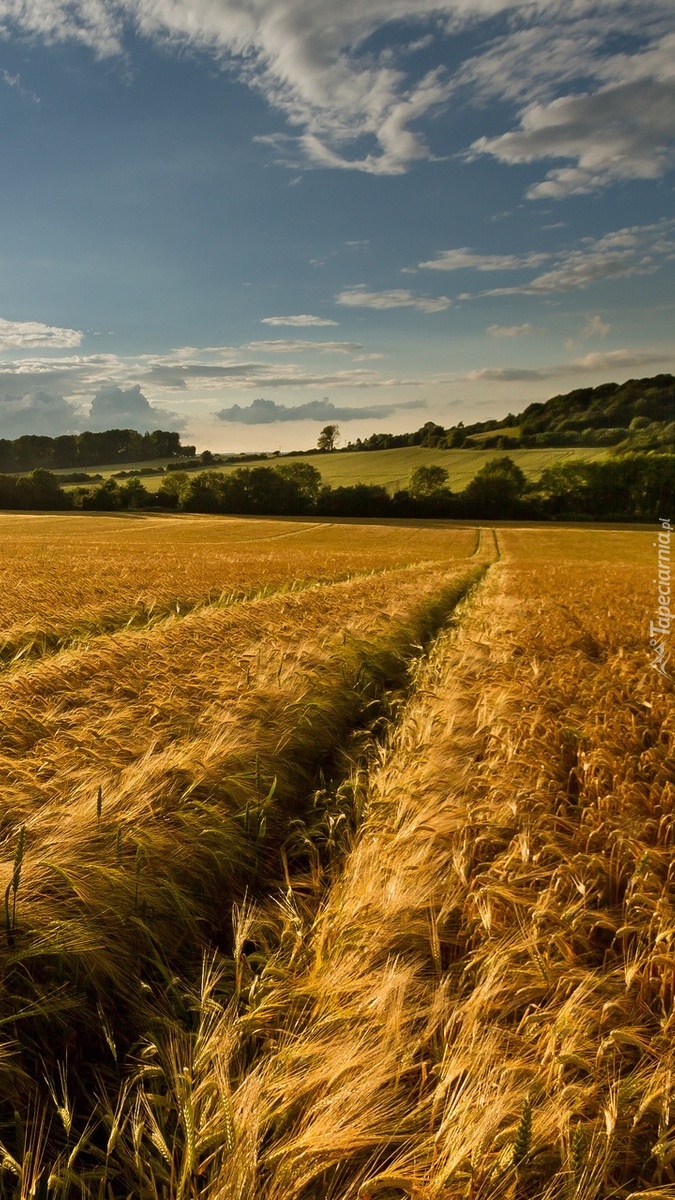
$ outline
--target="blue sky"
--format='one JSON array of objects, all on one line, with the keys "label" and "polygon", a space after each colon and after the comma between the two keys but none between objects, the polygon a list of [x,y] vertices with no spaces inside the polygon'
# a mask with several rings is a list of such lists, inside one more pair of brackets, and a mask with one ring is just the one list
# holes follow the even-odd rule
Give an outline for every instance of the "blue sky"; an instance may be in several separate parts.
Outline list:
[{"label": "blue sky", "polygon": [[0,437],[125,425],[180,428],[187,441],[222,450],[311,446],[325,421],[337,419],[344,438],[415,428],[430,418],[445,425],[502,415],[571,388],[673,370],[675,22],[672,0],[512,3],[493,0],[70,0],[4,0],[0,17]]}]

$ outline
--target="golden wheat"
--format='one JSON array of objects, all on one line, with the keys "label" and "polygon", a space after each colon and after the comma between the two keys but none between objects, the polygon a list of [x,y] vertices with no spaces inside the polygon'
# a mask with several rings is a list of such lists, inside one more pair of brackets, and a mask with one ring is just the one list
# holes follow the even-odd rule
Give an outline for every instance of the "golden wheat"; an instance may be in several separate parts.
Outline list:
[{"label": "golden wheat", "polygon": [[183,613],[204,602],[239,600],[262,591],[348,577],[361,572],[408,566],[415,562],[466,558],[475,551],[476,529],[439,529],[194,516],[16,516],[0,513],[0,585],[4,594],[0,654],[3,661],[43,653],[97,633],[142,624],[172,612]]},{"label": "golden wheat", "polygon": [[[17,921],[14,902],[6,923],[4,1007],[8,1015],[21,1006],[34,1025],[47,1013],[53,1024],[52,1040],[85,1072],[92,1044],[91,1015],[82,1001],[82,986],[109,1014],[97,1021],[99,1048],[120,1038],[122,1053],[153,1002],[172,1006],[169,971],[199,960],[207,936],[227,942],[228,905],[234,897],[272,885],[292,821],[301,820],[318,768],[331,759],[360,720],[371,720],[384,686],[405,682],[406,662],[470,583],[436,568],[377,575],[241,605],[236,610],[206,609],[150,630],[99,639],[90,650],[64,652],[4,678],[1,705],[5,715],[3,772],[7,886],[12,884],[16,838],[26,839]],[[269,632],[269,645],[257,655],[260,627]]]},{"label": "golden wheat", "polygon": [[[402,714],[391,708],[388,742],[361,737],[351,780],[337,757],[352,731],[382,709],[383,690],[402,682],[426,638],[475,578],[429,565],[252,601],[228,610],[216,605],[12,670],[0,689],[4,728],[5,829],[6,932],[4,1010],[15,1049],[0,1062],[5,1091],[25,1112],[31,1077],[48,1071],[52,1128],[35,1101],[27,1116],[29,1156],[0,1113],[5,1176],[21,1194],[179,1200],[598,1200],[675,1194],[675,1130],[671,1122],[675,974],[672,848],[675,795],[671,685],[649,668],[647,632],[651,597],[650,533],[514,529],[499,532],[500,558],[416,671],[414,691]],[[197,968],[207,941],[211,945],[200,988]],[[47,1053],[48,1035],[62,1061],[61,1075]],[[102,1073],[96,1102],[91,1094],[93,1067]],[[472,548],[487,557],[492,534]],[[331,761],[333,784],[316,770]]]},{"label": "golden wheat", "polygon": [[[209,1184],[199,1193],[220,1200],[236,1195],[277,1200],[407,1195],[416,1198],[578,1197],[672,1194],[675,1181],[671,1101],[675,913],[670,893],[673,790],[672,693],[646,664],[644,619],[649,593],[643,573],[604,565],[600,581],[593,567],[506,565],[496,568],[457,638],[440,644],[382,764],[370,778],[369,817],[343,874],[312,924],[301,897],[286,903],[278,950],[260,976],[252,975],[250,1007],[211,1018],[207,1051],[190,1059],[198,1117],[228,1110],[235,1137],[199,1159]],[[171,1053],[153,1050],[159,1094],[176,1098]],[[265,942],[265,917],[247,925],[248,937]],[[181,1154],[185,1135],[178,1116],[175,1153]],[[259,1049],[248,1070],[251,1042]]]},{"label": "golden wheat", "polygon": [[90,647],[62,652],[0,677],[0,779],[5,787],[0,813],[17,825],[46,805],[77,807],[81,800],[90,807],[99,785],[103,788],[107,812],[123,770],[141,760],[174,748],[178,755],[192,745],[215,742],[250,700],[249,693],[267,688],[275,695],[285,692],[298,670],[315,667],[332,652],[333,641],[371,637],[443,587],[449,571],[431,567],[391,572],[242,603],[232,608],[207,606],[182,618],[170,618],[148,630],[130,631],[97,638]]}]

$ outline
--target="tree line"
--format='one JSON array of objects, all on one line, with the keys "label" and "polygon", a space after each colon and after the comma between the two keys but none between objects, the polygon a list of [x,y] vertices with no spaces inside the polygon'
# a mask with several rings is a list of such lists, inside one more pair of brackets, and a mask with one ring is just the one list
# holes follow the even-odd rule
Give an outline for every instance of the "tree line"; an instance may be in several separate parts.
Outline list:
[{"label": "tree line", "polygon": [[619,453],[643,450],[672,452],[675,447],[675,377],[668,373],[652,377],[631,379],[622,384],[611,382],[555,396],[545,402],[534,402],[517,414],[510,413],[503,418],[445,427],[430,420],[413,433],[399,434],[379,433],[346,444],[341,451],[368,451],[410,446],[419,446],[446,449],[476,448],[503,449],[581,446],[608,447]]},{"label": "tree line", "polygon": [[0,439],[0,471],[9,472],[31,471],[37,468],[79,468],[119,462],[136,462],[163,458],[190,457],[195,455],[195,446],[181,446],[179,433],[161,430],[143,433],[130,429],[112,429],[101,432],[86,432],[56,436],[25,435],[15,439]]},{"label": "tree line", "polygon": [[10,509],[115,511],[159,508],[166,511],[252,515],[318,515],[340,517],[395,517],[464,519],[590,519],[655,521],[674,512],[675,475],[673,455],[638,453],[591,462],[563,462],[545,470],[537,482],[529,482],[520,467],[506,454],[488,461],[462,491],[452,492],[446,470],[439,466],[421,466],[412,473],[407,486],[391,495],[383,486],[363,483],[333,487],[325,485],[317,468],[297,460],[268,466],[239,467],[228,473],[205,470],[193,475],[179,470],[164,476],[157,492],[148,492],[138,475],[121,481],[111,478],[92,486],[81,486],[67,492],[59,486],[59,477],[41,467],[24,476],[0,475],[0,507]]}]

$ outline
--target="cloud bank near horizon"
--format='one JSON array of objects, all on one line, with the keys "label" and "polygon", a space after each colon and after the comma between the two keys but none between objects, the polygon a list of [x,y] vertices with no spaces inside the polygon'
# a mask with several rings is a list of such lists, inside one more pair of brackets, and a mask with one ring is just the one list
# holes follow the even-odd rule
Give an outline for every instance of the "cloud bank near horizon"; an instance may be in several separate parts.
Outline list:
[{"label": "cloud bank near horizon", "polygon": [[426,402],[421,400],[386,405],[375,405],[368,407],[337,406],[327,399],[312,401],[296,406],[288,406],[263,398],[257,398],[248,406],[235,405],[222,409],[214,414],[220,421],[248,425],[267,425],[280,422],[313,421],[325,422],[384,419],[400,411],[426,408]]},{"label": "cloud bank near horizon", "polygon": [[93,431],[103,431],[116,426],[135,429],[142,432],[151,428],[161,428],[173,431],[183,430],[186,425],[185,418],[170,410],[151,405],[138,385],[124,389],[116,385],[108,385],[100,388],[93,398],[87,420],[87,428]]},{"label": "cloud bank near horizon", "polygon": [[138,384],[124,389],[112,384],[103,384],[95,393],[87,410],[83,404],[67,399],[61,394],[46,387],[37,387],[14,391],[4,383],[0,369],[0,427],[3,437],[10,438],[33,434],[50,436],[88,431],[97,432],[117,428],[131,428],[141,432],[160,428],[179,432],[186,428],[186,419],[178,413],[150,404]]},{"label": "cloud bank near horizon", "polygon": [[592,352],[568,362],[534,368],[518,367],[509,368],[501,367],[485,367],[468,372],[463,378],[468,382],[529,382],[544,381],[554,378],[574,376],[584,372],[613,372],[619,367],[623,373],[638,368],[675,367],[675,354],[668,355],[656,350],[621,349],[612,351]]}]

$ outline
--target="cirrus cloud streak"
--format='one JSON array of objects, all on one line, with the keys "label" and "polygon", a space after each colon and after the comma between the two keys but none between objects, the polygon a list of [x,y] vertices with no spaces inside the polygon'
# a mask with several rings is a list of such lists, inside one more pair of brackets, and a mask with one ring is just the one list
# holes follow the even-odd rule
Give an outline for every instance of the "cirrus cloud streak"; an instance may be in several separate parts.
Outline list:
[{"label": "cirrus cloud streak", "polygon": [[452,300],[446,296],[433,296],[417,295],[406,289],[395,289],[376,292],[366,290],[365,286],[361,285],[341,291],[336,298],[336,303],[346,307],[363,307],[378,310],[385,310],[403,308],[413,308],[426,314],[432,314],[447,310],[452,304]]},{"label": "cirrus cloud streak", "polygon": [[566,363],[534,368],[518,367],[511,368],[491,367],[482,368],[468,372],[463,378],[468,382],[478,383],[491,382],[529,382],[576,375],[581,372],[602,373],[612,371],[618,368],[624,372],[631,369],[672,365],[675,355],[666,351],[651,350],[620,349],[613,351],[591,353]]},{"label": "cirrus cloud streak", "polygon": [[[553,170],[529,191],[531,196],[558,196],[595,189],[617,179],[658,177],[671,159],[668,144],[673,131],[663,86],[667,87],[669,0],[576,0],[563,6],[554,0],[414,0],[292,0],[4,0],[3,24],[49,43],[71,40],[85,45],[101,57],[126,54],[129,30],[178,52],[187,48],[204,52],[264,96],[270,106],[285,117],[289,131],[261,136],[284,161],[294,166],[354,170],[375,175],[400,175],[416,162],[435,157],[419,124],[441,112],[461,90],[482,103],[495,96],[522,101],[520,128],[495,137],[478,137],[468,154],[489,154],[507,163],[536,161],[558,156],[577,164]],[[508,32],[487,40],[486,48],[453,74],[444,65],[416,69],[409,55],[410,37],[398,35],[392,43],[376,50],[371,36],[398,22],[413,25],[418,47],[443,33],[448,37],[508,12]],[[634,53],[613,53],[612,36],[618,31],[643,43]],[[651,26],[657,35],[645,46]]]},{"label": "cirrus cloud streak", "polygon": [[337,321],[309,314],[297,314],[286,316],[274,316],[262,318],[261,323],[272,326],[276,326],[297,327],[302,328],[316,326],[334,326],[339,325]]}]

